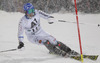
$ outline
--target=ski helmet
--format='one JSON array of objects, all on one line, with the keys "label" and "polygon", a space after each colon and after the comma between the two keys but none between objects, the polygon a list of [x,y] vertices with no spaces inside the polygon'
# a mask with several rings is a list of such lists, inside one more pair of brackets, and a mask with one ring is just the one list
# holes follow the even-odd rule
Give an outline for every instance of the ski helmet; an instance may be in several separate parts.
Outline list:
[{"label": "ski helmet", "polygon": [[30,3],[26,3],[24,6],[24,11],[27,11],[28,14],[32,13],[33,11],[34,13],[34,6]]}]

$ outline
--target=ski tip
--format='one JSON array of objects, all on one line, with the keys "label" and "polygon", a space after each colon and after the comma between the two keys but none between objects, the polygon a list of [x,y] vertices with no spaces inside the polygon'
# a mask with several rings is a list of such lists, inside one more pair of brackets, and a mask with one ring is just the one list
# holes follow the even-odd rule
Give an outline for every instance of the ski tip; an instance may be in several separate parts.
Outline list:
[{"label": "ski tip", "polygon": [[99,55],[92,55],[88,57],[89,59],[93,60],[97,60]]}]

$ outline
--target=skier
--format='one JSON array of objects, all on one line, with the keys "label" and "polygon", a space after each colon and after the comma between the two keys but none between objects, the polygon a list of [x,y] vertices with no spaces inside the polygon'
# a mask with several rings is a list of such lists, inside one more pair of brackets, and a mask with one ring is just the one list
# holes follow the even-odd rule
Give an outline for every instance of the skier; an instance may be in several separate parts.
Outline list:
[{"label": "skier", "polygon": [[48,23],[51,24],[54,22],[54,17],[47,14],[39,10],[34,9],[34,6],[30,3],[26,3],[24,6],[25,16],[22,17],[19,23],[18,30],[18,38],[19,42],[18,49],[22,49],[20,48],[24,47],[24,41],[23,43],[24,35],[23,37],[24,29],[26,34],[26,35],[29,41],[33,43],[41,44],[45,45],[50,52],[51,53],[58,54],[56,55],[66,56],[67,54],[72,55],[76,55],[80,54],[76,52],[73,50],[72,50],[67,46],[61,42],[56,40],[54,37],[47,33],[41,28],[40,23],[40,17],[44,18],[45,19],[49,20]]}]

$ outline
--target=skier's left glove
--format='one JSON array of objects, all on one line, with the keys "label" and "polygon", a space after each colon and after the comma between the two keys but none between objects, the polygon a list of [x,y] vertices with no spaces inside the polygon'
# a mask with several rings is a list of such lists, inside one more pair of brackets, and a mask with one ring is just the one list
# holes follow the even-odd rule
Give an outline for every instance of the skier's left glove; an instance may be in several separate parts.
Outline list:
[{"label": "skier's left glove", "polygon": [[53,24],[55,22],[48,22],[49,24]]},{"label": "skier's left glove", "polygon": [[56,20],[53,18],[49,18],[48,22],[49,24],[53,24]]},{"label": "skier's left glove", "polygon": [[19,43],[18,49],[22,49],[20,48],[24,47],[24,43],[23,42],[19,42]]}]

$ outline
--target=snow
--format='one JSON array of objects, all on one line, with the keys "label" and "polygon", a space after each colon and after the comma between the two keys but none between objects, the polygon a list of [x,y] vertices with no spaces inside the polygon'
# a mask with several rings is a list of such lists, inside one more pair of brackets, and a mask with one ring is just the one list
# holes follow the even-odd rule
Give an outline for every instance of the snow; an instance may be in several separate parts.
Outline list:
[{"label": "snow", "polygon": [[[16,50],[16,51],[0,53],[0,63],[57,63],[80,63],[79,61],[72,59],[68,58],[64,58],[59,56],[49,54],[47,49],[42,45],[33,44],[27,40],[26,35],[24,40],[25,46],[26,47],[21,50]],[[74,13],[53,13],[55,14],[51,14],[56,18],[54,19],[63,20],[69,21],[69,22],[56,22],[53,24],[48,24],[47,20],[41,19],[41,24],[42,28],[53,36],[56,37],[57,40],[61,41],[71,48],[72,49],[78,51],[76,52],[80,52],[78,37],[77,26],[76,21],[76,17]],[[96,55],[94,54],[100,55],[100,37],[100,27],[98,27],[98,24],[100,24],[100,14],[85,14],[79,13],[80,32],[81,36],[81,40],[82,44],[83,54],[87,54]],[[20,19],[24,14],[23,14],[19,12],[11,13],[3,11],[0,11],[0,51],[12,49],[17,48],[18,44],[17,34],[18,28],[18,23]],[[86,59],[85,58],[83,63],[98,63],[100,62],[100,58],[97,59],[99,60],[94,61]],[[68,23],[70,22],[71,22],[72,23]]]}]

